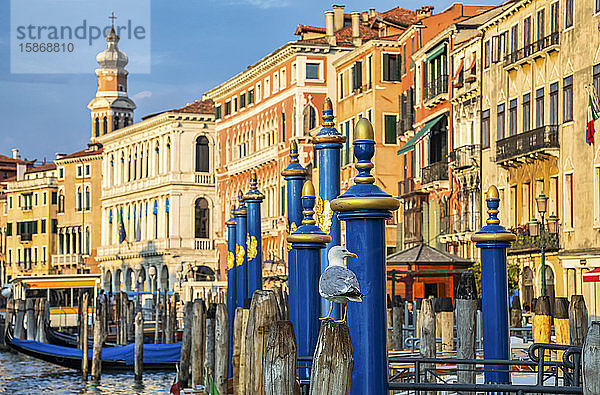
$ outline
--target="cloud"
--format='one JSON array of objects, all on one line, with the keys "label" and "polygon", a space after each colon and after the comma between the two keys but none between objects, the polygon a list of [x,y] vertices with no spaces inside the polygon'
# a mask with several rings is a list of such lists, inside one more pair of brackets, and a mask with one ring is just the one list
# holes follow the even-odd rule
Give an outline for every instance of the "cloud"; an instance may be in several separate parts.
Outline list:
[{"label": "cloud", "polygon": [[135,101],[139,101],[144,99],[152,97],[152,92],[147,90],[144,90],[134,95],[133,98]]}]

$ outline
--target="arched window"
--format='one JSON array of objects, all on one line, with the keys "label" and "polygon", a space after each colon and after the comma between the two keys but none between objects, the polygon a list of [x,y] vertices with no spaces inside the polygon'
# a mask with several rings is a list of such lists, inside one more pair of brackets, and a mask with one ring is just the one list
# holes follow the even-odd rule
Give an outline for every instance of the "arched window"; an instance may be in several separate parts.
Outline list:
[{"label": "arched window", "polygon": [[317,121],[317,114],[315,108],[311,105],[310,104],[305,107],[303,115],[304,117],[304,134],[307,135],[309,134],[309,131],[314,129],[318,126]]},{"label": "arched window", "polygon": [[99,137],[100,133],[100,126],[99,119],[100,118],[96,117],[94,127],[95,137]]},{"label": "arched window", "polygon": [[196,139],[196,147],[195,152],[196,156],[195,165],[197,172],[209,172],[209,144],[208,140],[205,136],[201,136]]},{"label": "arched window", "polygon": [[106,134],[107,133],[107,129],[108,125],[107,124],[107,118],[108,117],[104,116],[103,121],[103,134]]},{"label": "arched window", "polygon": [[171,170],[171,145],[170,138],[167,139],[166,150],[166,172],[170,172]]},{"label": "arched window", "polygon": [[77,211],[81,211],[82,209],[82,201],[83,199],[81,187],[78,187],[77,190],[77,196],[76,205]]},{"label": "arched window", "polygon": [[59,192],[58,203],[58,212],[60,213],[64,213],[64,195],[63,191],[61,191]]},{"label": "arched window", "polygon": [[86,210],[90,210],[91,204],[91,197],[90,188],[88,187],[86,187],[85,192],[85,208]]},{"label": "arched window", "polygon": [[115,115],[113,118],[113,131],[118,130],[119,128],[119,117]]},{"label": "arched window", "polygon": [[90,231],[89,227],[86,228],[85,241],[85,252],[88,256],[90,253]]},{"label": "arched window", "polygon": [[195,238],[209,238],[208,230],[209,224],[209,214],[208,203],[206,199],[202,198],[198,198],[195,203]]},{"label": "arched window", "polygon": [[129,125],[129,117],[127,116],[125,116],[123,122],[123,126],[126,127]]}]

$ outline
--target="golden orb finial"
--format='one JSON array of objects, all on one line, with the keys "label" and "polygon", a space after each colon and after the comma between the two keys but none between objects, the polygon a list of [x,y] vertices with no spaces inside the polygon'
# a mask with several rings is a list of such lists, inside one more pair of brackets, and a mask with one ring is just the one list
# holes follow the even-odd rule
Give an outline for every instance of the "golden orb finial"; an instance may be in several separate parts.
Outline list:
[{"label": "golden orb finial", "polygon": [[495,185],[491,185],[493,186],[490,186],[487,192],[486,198],[489,199],[499,199],[499,192],[496,186]]},{"label": "golden orb finial", "polygon": [[331,99],[328,97],[326,97],[323,104],[323,111],[332,111],[333,109],[333,107]]},{"label": "golden orb finial", "polygon": [[363,117],[358,122],[355,129],[354,134],[354,140],[374,140],[374,132],[373,127],[371,123],[368,119]]},{"label": "golden orb finial", "polygon": [[253,170],[251,173],[251,179],[257,180],[255,179],[257,179],[257,175],[256,170]]},{"label": "golden orb finial", "polygon": [[290,149],[293,150],[297,150],[298,148],[298,146],[296,140],[292,140],[290,144]]},{"label": "golden orb finial", "polygon": [[313,184],[312,181],[308,180],[304,183],[302,190],[302,196],[315,196],[315,189]]}]

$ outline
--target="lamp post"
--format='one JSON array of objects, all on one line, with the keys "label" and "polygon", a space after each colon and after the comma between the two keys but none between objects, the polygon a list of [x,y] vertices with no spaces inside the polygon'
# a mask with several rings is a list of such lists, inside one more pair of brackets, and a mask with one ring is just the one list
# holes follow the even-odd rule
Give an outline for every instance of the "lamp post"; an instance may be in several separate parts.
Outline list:
[{"label": "lamp post", "polygon": [[545,251],[550,241],[551,235],[554,235],[558,233],[558,218],[552,214],[546,220],[545,216],[547,209],[548,197],[542,192],[536,199],[536,207],[541,216],[541,223],[535,217],[529,221],[528,226],[530,236],[539,237],[538,243],[541,253],[541,283],[540,296],[546,296],[546,274]]}]

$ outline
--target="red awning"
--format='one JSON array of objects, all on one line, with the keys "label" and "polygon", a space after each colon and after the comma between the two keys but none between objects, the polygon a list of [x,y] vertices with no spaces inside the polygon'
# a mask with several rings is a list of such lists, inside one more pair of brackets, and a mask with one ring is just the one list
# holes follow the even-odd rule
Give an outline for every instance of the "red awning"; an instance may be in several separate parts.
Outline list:
[{"label": "red awning", "polygon": [[464,58],[460,60],[460,63],[455,72],[454,77],[453,75],[452,80],[455,80],[458,76],[462,70],[464,66]]},{"label": "red awning", "polygon": [[587,272],[583,274],[583,282],[600,282],[600,267],[599,267]]},{"label": "red awning", "polygon": [[477,58],[476,53],[477,52],[473,52],[472,57],[471,64],[470,62],[469,66],[464,70],[467,71],[471,70],[476,63]]}]

